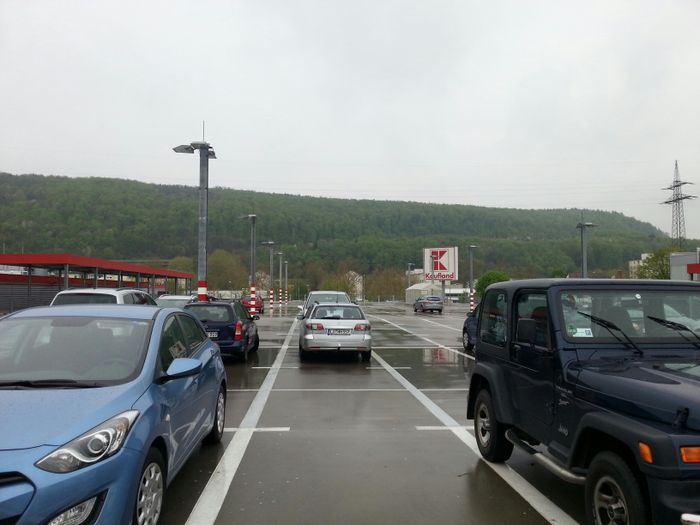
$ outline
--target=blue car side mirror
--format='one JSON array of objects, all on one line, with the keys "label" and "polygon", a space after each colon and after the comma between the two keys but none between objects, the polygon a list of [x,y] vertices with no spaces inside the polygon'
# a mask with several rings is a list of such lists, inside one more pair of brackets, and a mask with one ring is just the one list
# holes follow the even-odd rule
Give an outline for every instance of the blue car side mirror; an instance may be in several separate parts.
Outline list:
[{"label": "blue car side mirror", "polygon": [[160,379],[163,382],[171,380],[198,375],[202,368],[202,364],[198,359],[184,358],[176,358],[168,368],[165,376]]}]

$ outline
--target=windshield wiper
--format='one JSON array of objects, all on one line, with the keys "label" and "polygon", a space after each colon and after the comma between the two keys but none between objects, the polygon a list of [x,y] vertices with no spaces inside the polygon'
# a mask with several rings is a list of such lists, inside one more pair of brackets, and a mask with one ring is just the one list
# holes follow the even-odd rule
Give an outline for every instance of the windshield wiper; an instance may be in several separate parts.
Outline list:
[{"label": "windshield wiper", "polygon": [[46,388],[94,388],[102,386],[102,385],[96,382],[84,382],[68,379],[43,379],[41,380],[12,380],[0,381],[0,388]]},{"label": "windshield wiper", "polygon": [[[691,342],[698,348],[700,348],[700,336],[684,324],[671,321],[653,316],[647,316],[647,318],[665,327],[678,332],[686,341]],[[683,334],[683,332],[689,332],[694,336],[697,341],[693,341]]]},{"label": "windshield wiper", "polygon": [[583,312],[579,310],[577,313],[589,319],[596,324],[605,328],[620,342],[625,342],[613,332],[617,331],[623,336],[625,341],[631,345],[641,358],[645,355],[643,352],[631,339],[624,331],[611,321]]}]

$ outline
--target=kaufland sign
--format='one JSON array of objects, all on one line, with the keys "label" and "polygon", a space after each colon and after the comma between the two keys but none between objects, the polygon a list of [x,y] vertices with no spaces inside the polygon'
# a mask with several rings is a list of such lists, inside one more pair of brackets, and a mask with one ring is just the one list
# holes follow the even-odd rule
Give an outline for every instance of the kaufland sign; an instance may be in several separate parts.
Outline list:
[{"label": "kaufland sign", "polygon": [[458,281],[458,247],[445,247],[443,248],[430,248],[424,249],[424,277],[425,281]]}]

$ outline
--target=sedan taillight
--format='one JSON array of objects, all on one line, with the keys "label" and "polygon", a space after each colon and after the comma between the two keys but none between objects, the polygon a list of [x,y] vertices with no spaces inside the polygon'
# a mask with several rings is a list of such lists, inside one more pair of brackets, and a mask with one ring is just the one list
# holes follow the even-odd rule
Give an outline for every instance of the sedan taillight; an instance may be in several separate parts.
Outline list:
[{"label": "sedan taillight", "polygon": [[357,331],[369,331],[371,330],[371,326],[368,324],[361,324],[359,323],[355,325],[354,330]]},{"label": "sedan taillight", "polygon": [[234,340],[236,341],[240,341],[242,337],[242,326],[241,321],[237,321],[235,327]]},{"label": "sedan taillight", "polygon": [[323,331],[324,329],[323,325],[320,323],[308,323],[304,326],[309,330],[314,331]]}]

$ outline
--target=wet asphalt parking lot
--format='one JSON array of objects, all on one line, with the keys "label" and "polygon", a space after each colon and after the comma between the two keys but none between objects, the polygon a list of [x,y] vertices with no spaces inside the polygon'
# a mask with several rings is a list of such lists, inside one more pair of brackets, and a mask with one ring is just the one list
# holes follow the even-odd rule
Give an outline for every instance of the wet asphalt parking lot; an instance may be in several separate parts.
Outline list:
[{"label": "wet asphalt parking lot", "polygon": [[372,324],[373,358],[368,364],[355,355],[325,354],[303,362],[299,361],[297,308],[294,304],[263,313],[258,323],[261,349],[246,362],[227,358],[228,391],[225,438],[219,446],[203,446],[191,458],[168,489],[161,523],[190,525],[347,523],[370,524],[427,524],[434,523],[503,524],[579,523],[584,520],[583,489],[558,480],[517,451],[505,465],[490,465],[479,457],[471,422],[466,420],[466,399],[471,358],[460,345],[466,305],[448,305],[443,315],[414,313],[410,306],[399,303],[382,303],[363,306]]}]

